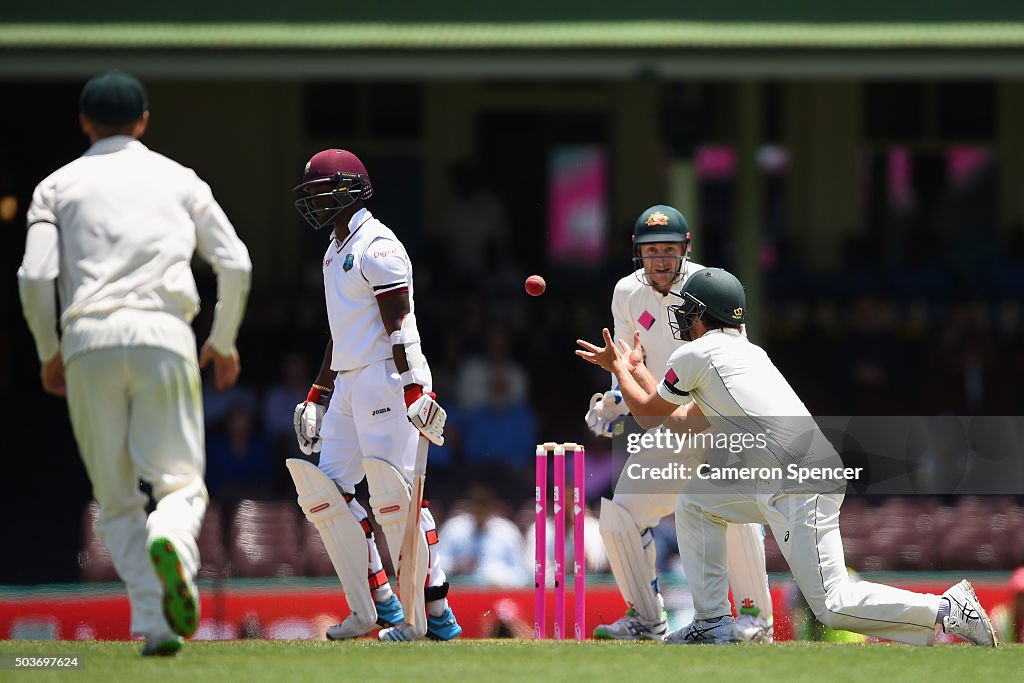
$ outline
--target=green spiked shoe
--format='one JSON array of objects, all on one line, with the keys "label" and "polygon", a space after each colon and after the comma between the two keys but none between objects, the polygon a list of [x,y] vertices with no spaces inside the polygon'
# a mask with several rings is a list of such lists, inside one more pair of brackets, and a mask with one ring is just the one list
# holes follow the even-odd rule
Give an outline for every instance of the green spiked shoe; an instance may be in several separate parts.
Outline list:
[{"label": "green spiked shoe", "polygon": [[165,618],[172,631],[177,635],[188,638],[195,634],[199,624],[199,603],[198,592],[191,580],[187,578],[177,550],[171,541],[165,537],[158,537],[149,544],[149,555],[155,571],[163,587],[163,610]]}]

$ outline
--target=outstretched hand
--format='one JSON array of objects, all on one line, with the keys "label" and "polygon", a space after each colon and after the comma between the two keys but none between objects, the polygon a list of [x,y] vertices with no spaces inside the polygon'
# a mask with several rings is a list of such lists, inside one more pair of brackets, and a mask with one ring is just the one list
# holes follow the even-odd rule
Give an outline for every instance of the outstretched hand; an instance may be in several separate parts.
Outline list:
[{"label": "outstretched hand", "polygon": [[645,353],[640,340],[640,332],[635,330],[633,338],[633,348],[629,350],[622,339],[619,343],[626,352],[627,369],[631,372],[644,363],[645,359]]},{"label": "outstretched hand", "polygon": [[[602,333],[605,346],[601,347],[586,341],[578,339],[576,343],[585,350],[576,349],[575,354],[587,361],[609,372],[615,373],[616,366],[624,367],[627,371],[631,368],[630,359],[636,349],[631,350],[624,340],[619,340],[618,346],[613,342],[609,328],[603,328]],[[635,338],[635,343],[639,346],[639,334]]]}]

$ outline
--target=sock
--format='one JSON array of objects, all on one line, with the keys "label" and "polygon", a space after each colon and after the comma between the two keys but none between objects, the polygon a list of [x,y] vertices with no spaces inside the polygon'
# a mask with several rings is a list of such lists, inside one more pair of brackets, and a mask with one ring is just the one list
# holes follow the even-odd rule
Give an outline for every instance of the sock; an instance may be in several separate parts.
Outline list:
[{"label": "sock", "polygon": [[937,616],[935,622],[936,624],[943,625],[944,618],[948,617],[950,612],[950,601],[944,598],[940,600],[940,604],[937,612]]},{"label": "sock", "polygon": [[429,586],[424,591],[427,610],[429,616],[437,618],[442,616],[448,608],[448,605],[446,597],[449,589],[449,583],[445,580],[442,584],[435,586]]},{"label": "sock", "polygon": [[448,606],[446,598],[443,598],[438,600],[427,602],[427,610],[429,615],[435,617],[439,617],[443,615]]},{"label": "sock", "polygon": [[372,595],[375,602],[380,603],[388,602],[394,594],[390,585],[390,583],[384,583],[382,586],[372,591]]}]

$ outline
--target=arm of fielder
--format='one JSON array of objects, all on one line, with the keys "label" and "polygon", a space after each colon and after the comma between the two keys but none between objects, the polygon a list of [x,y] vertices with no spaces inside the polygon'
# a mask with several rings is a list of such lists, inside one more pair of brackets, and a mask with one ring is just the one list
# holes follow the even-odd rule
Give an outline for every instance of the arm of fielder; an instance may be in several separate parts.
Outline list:
[{"label": "arm of fielder", "polygon": [[655,391],[648,392],[633,378],[626,353],[612,341],[609,330],[605,327],[602,332],[605,346],[599,347],[583,340],[576,341],[584,350],[575,350],[576,355],[605,370],[614,373],[619,382],[623,398],[637,422],[645,429],[660,425],[668,415],[675,411],[677,406],[665,400]]},{"label": "arm of fielder", "polygon": [[656,392],[658,380],[653,375],[644,363],[644,352],[640,340],[640,332],[636,331],[633,338],[633,347],[630,351],[622,339],[619,343],[624,352],[628,354],[630,373],[644,391],[651,392]]},{"label": "arm of fielder", "polygon": [[664,422],[665,426],[680,433],[687,431],[694,433],[699,433],[704,431],[710,427],[710,423],[695,402],[691,401],[685,405],[676,407],[676,409]]}]

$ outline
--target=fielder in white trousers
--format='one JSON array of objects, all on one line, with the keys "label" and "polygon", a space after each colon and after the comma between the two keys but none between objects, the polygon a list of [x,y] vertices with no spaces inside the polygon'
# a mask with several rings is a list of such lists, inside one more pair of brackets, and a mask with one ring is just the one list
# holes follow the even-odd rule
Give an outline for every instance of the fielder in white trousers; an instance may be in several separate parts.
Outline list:
[{"label": "fielder in white trousers", "polygon": [[[100,511],[94,530],[109,551],[116,570],[125,583],[131,606],[131,632],[143,634],[159,633],[167,628],[162,605],[162,586],[153,569],[147,549],[152,540],[161,536],[172,540],[188,578],[196,577],[200,562],[197,541],[209,500],[202,476],[204,468],[204,445],[200,379],[193,332],[185,322],[159,312],[122,311],[106,320],[81,319],[65,332],[66,339],[96,338],[100,331],[114,329],[117,318],[130,318],[130,329],[163,330],[164,339],[180,339],[179,353],[165,348],[124,346],[94,349],[71,357],[65,367],[69,414],[79,448]],[[151,485],[156,508],[146,517],[147,498],[137,486],[140,478]]]},{"label": "fielder in white trousers", "polygon": [[684,490],[676,510],[676,528],[683,567],[693,595],[696,620],[711,620],[731,613],[728,597],[728,573],[726,567],[726,530],[729,523],[765,523],[769,525],[800,589],[817,619],[830,628],[853,631],[885,639],[916,645],[929,645],[935,642],[935,625],[941,596],[914,592],[867,581],[850,581],[839,526],[839,515],[843,494],[758,493],[757,498],[734,493],[700,493],[688,496]]},{"label": "fielder in white trousers", "polygon": [[[703,461],[703,452],[690,450],[677,454],[671,448],[659,449],[643,449],[627,458],[615,487],[611,501],[628,512],[641,531],[641,541],[650,564],[654,564],[652,529],[658,526],[663,518],[675,512],[685,481],[676,479],[654,481],[633,479],[630,475],[640,468],[660,469],[682,462],[694,468]],[[744,604],[756,605],[768,624],[772,623],[773,612],[767,579],[763,547],[763,532],[760,524],[736,524],[725,527],[725,541],[727,555],[730,559],[727,570],[728,588],[731,588],[737,613],[741,612]],[[628,593],[632,584],[628,581],[619,581],[627,590],[626,599],[647,620],[658,620],[660,605],[653,611],[643,608],[651,601]],[[650,565],[648,583],[656,577],[655,567]]]}]

